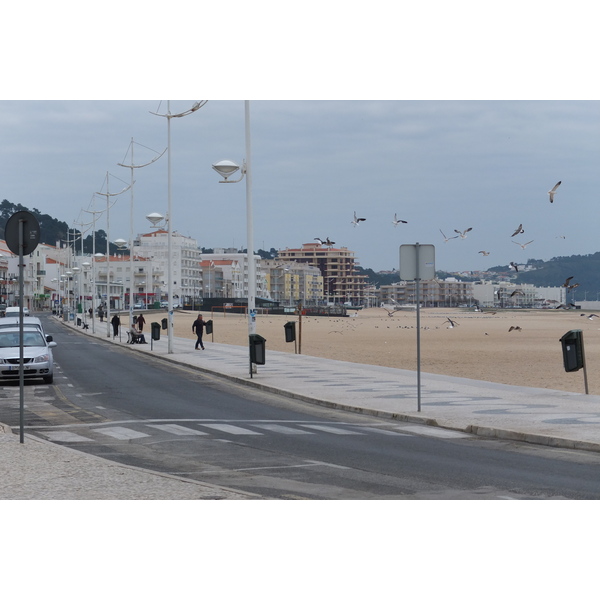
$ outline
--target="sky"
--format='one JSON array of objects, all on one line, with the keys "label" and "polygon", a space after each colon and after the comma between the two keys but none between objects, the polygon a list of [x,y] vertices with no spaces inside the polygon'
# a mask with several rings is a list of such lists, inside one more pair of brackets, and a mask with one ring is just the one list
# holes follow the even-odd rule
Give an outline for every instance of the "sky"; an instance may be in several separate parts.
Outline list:
[{"label": "sky", "polygon": [[[438,271],[482,270],[497,265],[599,251],[597,198],[600,187],[600,102],[594,101],[560,100],[251,100],[250,109],[254,249],[287,249],[327,237],[354,252],[359,265],[379,271],[397,269],[400,244],[434,244]],[[108,229],[111,240],[130,238],[132,191],[111,197],[108,224],[106,217],[106,192],[116,194],[129,185],[132,171],[117,164],[149,165],[134,169],[134,234],[151,231],[145,214],[168,211],[168,152],[157,158],[167,147],[167,119],[151,113],[168,114],[167,100],[14,100],[0,102],[0,164],[1,198],[41,211],[86,232],[96,214],[96,229]],[[224,184],[210,165],[225,158],[241,164],[245,157],[245,114],[243,101],[211,99],[200,109],[188,116],[171,119],[171,188],[173,229],[197,240],[200,247],[246,247],[246,183]],[[198,99],[170,100],[171,115],[187,111]],[[546,192],[561,181],[553,204]],[[472,228],[465,238],[443,240],[467,229]],[[510,237],[521,223],[525,233]],[[394,215],[408,223],[393,226]],[[353,226],[354,213],[365,220]],[[524,250],[516,244],[532,241]]]}]

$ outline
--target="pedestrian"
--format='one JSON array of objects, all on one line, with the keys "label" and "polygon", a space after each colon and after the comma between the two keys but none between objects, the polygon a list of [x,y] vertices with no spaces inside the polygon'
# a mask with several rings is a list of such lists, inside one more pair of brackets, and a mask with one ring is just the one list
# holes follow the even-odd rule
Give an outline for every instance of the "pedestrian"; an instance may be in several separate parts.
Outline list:
[{"label": "pedestrian", "polygon": [[93,309],[90,307],[88,310],[89,318],[92,319],[93,317]]},{"label": "pedestrian", "polygon": [[102,307],[99,307],[98,310],[98,315],[101,323],[103,322],[104,314]]},{"label": "pedestrian", "polygon": [[192,332],[195,332],[197,336],[197,340],[195,346],[195,350],[199,350],[198,346],[200,346],[203,351],[205,349],[203,343],[202,339],[203,331],[205,324],[201,314],[199,314],[197,319],[193,323],[192,328]]},{"label": "pedestrian", "polygon": [[135,324],[139,330],[140,334],[143,330],[143,325],[145,324],[145,320],[142,314],[140,314],[137,318]]},{"label": "pedestrian", "polygon": [[111,323],[113,327],[113,338],[117,336],[119,333],[120,319],[118,315],[119,314],[115,314],[111,320]]}]

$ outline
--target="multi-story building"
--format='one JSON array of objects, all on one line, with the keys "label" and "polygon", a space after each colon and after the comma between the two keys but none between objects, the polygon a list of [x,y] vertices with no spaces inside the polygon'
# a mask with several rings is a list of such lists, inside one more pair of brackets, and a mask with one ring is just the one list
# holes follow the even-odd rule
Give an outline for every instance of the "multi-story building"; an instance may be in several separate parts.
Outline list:
[{"label": "multi-story building", "polygon": [[[449,278],[443,281],[433,280],[420,280],[419,295],[421,306],[450,306],[469,305],[473,303],[473,283],[459,281]],[[381,286],[379,292],[380,303],[388,305],[416,304],[416,281],[402,281],[395,284]]]},{"label": "multi-story building", "polygon": [[299,302],[306,306],[314,306],[323,303],[323,278],[318,267],[303,263],[292,261],[281,261],[276,259],[261,260],[266,275],[268,288],[272,299],[284,305],[295,306]]},{"label": "multi-story building", "polygon": [[[202,288],[202,275],[200,267],[201,253],[196,240],[174,231],[171,238],[171,246],[172,286],[174,302],[182,304],[185,299],[197,297],[199,292]],[[154,270],[152,275],[154,283],[159,284],[161,297],[166,298],[168,291],[168,231],[161,229],[153,232],[138,235],[134,242],[134,255],[151,260]]]},{"label": "multi-story building", "polygon": [[337,248],[331,246],[325,247],[321,242],[315,243],[304,243],[300,249],[279,250],[278,257],[281,261],[293,261],[301,263],[305,263],[318,268],[323,278],[323,294],[326,301],[336,303],[348,303],[356,305],[365,304],[366,275],[360,275],[355,268],[360,264],[355,260],[354,253],[345,247]]}]

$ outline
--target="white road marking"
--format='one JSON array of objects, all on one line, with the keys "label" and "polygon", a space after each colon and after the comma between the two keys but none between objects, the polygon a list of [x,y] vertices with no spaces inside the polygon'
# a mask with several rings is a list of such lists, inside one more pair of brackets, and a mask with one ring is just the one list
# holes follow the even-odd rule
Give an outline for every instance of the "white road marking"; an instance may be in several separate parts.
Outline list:
[{"label": "white road marking", "polygon": [[182,426],[175,424],[149,424],[148,426],[171,434],[183,436],[188,435],[208,435],[207,433],[194,429]]},{"label": "white road marking", "polygon": [[322,425],[312,425],[304,424],[301,426],[321,431],[338,435],[364,435],[364,434],[357,432],[330,426]]},{"label": "white road marking", "polygon": [[447,438],[464,438],[473,437],[469,434],[457,431],[428,426],[416,425],[409,425],[407,426],[398,426],[395,428],[403,431],[407,431],[418,434],[432,437]]},{"label": "white road marking", "polygon": [[54,432],[43,433],[49,439],[47,440],[54,442],[65,442],[69,443],[74,442],[92,442],[93,440],[69,431],[56,431]]},{"label": "white road marking", "polygon": [[144,437],[149,437],[149,435],[144,433],[139,432],[132,429],[127,428],[123,427],[108,427],[104,428],[93,429],[92,431],[118,439],[122,440],[133,439]]},{"label": "white road marking", "polygon": [[277,433],[295,435],[315,435],[311,432],[281,425],[273,424],[258,424],[255,426]]},{"label": "white road marking", "polygon": [[257,432],[243,428],[234,425],[224,424],[210,424],[202,423],[201,426],[218,430],[227,433],[234,435],[264,435],[261,433]]}]

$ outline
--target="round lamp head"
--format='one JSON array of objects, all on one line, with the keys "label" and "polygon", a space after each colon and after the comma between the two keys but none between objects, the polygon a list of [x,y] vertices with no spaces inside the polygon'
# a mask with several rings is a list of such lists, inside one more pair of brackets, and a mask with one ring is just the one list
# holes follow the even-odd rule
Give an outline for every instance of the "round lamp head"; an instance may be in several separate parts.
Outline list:
[{"label": "round lamp head", "polygon": [[223,160],[213,164],[212,167],[217,173],[222,176],[225,180],[239,170],[239,165],[229,160]]}]

